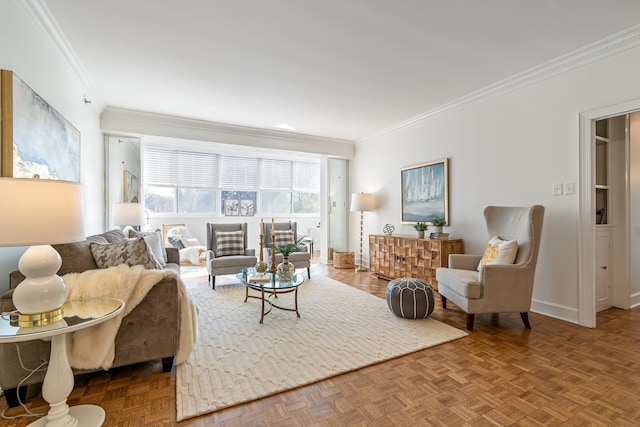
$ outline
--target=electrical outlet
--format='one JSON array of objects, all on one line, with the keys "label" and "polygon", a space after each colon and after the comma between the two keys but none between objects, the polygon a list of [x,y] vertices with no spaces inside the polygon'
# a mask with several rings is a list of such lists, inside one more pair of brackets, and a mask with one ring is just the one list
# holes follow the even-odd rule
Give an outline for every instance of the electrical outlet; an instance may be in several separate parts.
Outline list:
[{"label": "electrical outlet", "polygon": [[566,195],[571,195],[575,194],[575,182],[566,182],[564,183],[563,184],[563,193]]},{"label": "electrical outlet", "polygon": [[559,196],[563,194],[563,188],[562,183],[556,183],[552,184],[552,195],[557,196]]}]

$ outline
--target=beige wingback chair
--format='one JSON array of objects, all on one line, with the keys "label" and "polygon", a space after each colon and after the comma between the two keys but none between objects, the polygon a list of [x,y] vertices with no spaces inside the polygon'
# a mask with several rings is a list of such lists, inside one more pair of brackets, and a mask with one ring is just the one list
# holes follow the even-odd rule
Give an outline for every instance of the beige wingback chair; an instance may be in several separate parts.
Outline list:
[{"label": "beige wingback chair", "polygon": [[[207,223],[207,241],[206,266],[212,288],[215,289],[215,277],[219,275],[235,274],[246,268],[254,267],[258,261],[255,255],[255,249],[248,249],[247,223],[233,223],[223,224]],[[225,255],[221,250],[228,249],[228,245],[224,248],[219,245],[219,241],[217,231],[224,233],[243,231],[242,242],[233,255]]]},{"label": "beige wingback chair", "polygon": [[[288,260],[294,265],[296,269],[302,268],[306,268],[308,277],[310,279],[311,254],[306,245],[303,244],[299,247],[298,252],[294,252],[289,255]],[[293,232],[294,239],[299,240],[301,236],[298,235],[297,228],[297,222],[293,221],[286,222],[278,222],[274,223],[274,229],[282,231],[292,230]],[[265,237],[265,241],[270,242],[271,236],[272,224],[265,221],[264,226],[263,233]],[[271,261],[270,250],[265,250],[265,261],[269,264]],[[280,254],[276,254],[276,264],[283,262],[283,256]]]},{"label": "beige wingback chair", "polygon": [[505,265],[486,264],[479,272],[478,267],[482,255],[454,254],[449,255],[449,267],[436,269],[436,275],[443,308],[446,308],[446,301],[450,300],[466,313],[466,324],[469,331],[473,329],[474,315],[484,313],[519,313],[526,328],[530,329],[528,314],[530,309],[545,208],[539,204],[531,207],[506,207],[490,206],[485,208],[484,215],[490,238],[496,236],[504,240],[517,240],[518,247],[515,263]]}]

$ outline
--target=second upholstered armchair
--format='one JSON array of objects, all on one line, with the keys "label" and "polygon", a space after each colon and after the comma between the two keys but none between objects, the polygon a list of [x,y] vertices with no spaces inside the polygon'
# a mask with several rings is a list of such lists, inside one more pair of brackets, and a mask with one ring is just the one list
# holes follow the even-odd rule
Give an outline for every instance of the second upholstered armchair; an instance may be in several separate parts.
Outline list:
[{"label": "second upholstered armchair", "polygon": [[475,314],[490,313],[519,313],[526,328],[530,329],[528,314],[530,310],[545,208],[539,205],[528,207],[487,206],[484,211],[485,222],[491,239],[485,250],[484,255],[453,254],[449,255],[449,267],[436,269],[436,275],[443,308],[449,300],[457,305],[466,315],[467,330],[472,330]]},{"label": "second upholstered armchair", "polygon": [[[276,244],[285,244],[298,242],[299,238],[297,231],[297,223],[292,220],[287,222],[275,222],[273,228],[275,232]],[[297,252],[292,252],[287,259],[294,265],[296,269],[302,268],[306,268],[308,277],[310,279],[311,254],[306,245],[301,244]],[[263,231],[264,237],[266,242],[271,242],[272,230],[272,223],[265,222]],[[276,254],[276,263],[280,263],[284,260],[282,254]],[[268,264],[271,261],[270,250],[267,250],[265,257]]]},{"label": "second upholstered armchair", "polygon": [[235,274],[246,268],[254,267],[257,263],[257,259],[255,255],[255,249],[248,248],[247,223],[227,223],[225,224],[207,223],[207,238],[206,245],[207,249],[206,258],[206,266],[212,288],[215,289],[215,277],[220,275]]}]

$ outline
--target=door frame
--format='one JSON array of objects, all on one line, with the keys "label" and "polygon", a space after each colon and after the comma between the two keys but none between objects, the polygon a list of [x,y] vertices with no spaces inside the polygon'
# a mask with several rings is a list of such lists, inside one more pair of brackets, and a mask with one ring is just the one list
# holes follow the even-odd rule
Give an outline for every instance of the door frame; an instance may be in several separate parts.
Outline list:
[{"label": "door frame", "polygon": [[[595,206],[595,121],[630,113],[640,110],[640,98],[622,103],[583,112],[579,114],[579,225],[578,235],[579,265],[578,271],[579,295],[579,325],[596,328],[595,265],[596,247]],[[627,244],[626,253],[627,260],[629,257],[629,249]]]}]

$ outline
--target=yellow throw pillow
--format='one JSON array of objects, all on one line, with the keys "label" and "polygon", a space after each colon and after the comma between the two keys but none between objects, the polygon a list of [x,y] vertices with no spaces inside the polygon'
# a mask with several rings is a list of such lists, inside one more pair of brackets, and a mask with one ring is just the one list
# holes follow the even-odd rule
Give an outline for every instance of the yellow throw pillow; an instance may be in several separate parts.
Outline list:
[{"label": "yellow throw pillow", "polygon": [[494,236],[487,245],[481,260],[478,266],[478,272],[486,265],[493,264],[497,265],[502,264],[513,264],[516,258],[518,246],[517,240],[513,240],[505,241],[496,236]]}]

